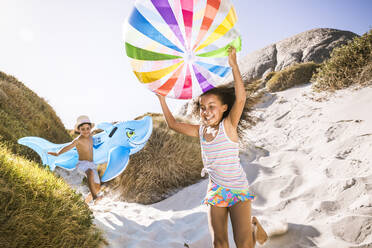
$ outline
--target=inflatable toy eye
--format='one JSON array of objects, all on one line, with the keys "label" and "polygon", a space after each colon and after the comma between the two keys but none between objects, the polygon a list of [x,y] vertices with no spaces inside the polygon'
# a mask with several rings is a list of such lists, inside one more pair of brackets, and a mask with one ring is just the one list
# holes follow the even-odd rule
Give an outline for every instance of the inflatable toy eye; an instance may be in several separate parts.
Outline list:
[{"label": "inflatable toy eye", "polygon": [[127,137],[130,138],[136,133],[132,130],[127,130],[126,133]]}]

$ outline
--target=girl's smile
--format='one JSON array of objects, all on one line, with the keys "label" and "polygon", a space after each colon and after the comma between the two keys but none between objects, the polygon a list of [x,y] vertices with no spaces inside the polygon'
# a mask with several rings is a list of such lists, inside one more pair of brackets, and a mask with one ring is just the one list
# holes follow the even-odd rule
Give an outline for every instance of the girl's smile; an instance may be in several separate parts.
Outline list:
[{"label": "girl's smile", "polygon": [[209,94],[202,96],[200,99],[200,116],[202,120],[206,126],[214,127],[218,126],[221,120],[222,120],[223,114],[227,109],[227,105],[222,103],[218,96],[213,94]]}]

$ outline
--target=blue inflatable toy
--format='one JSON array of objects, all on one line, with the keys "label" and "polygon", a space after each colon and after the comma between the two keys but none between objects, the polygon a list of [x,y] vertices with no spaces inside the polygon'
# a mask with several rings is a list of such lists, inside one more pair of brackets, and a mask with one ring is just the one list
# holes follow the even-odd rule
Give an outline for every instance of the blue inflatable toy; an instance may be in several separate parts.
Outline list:
[{"label": "blue inflatable toy", "polygon": [[[136,153],[144,147],[152,132],[152,117],[146,116],[140,120],[132,120],[115,124],[107,123],[101,123],[97,125],[97,128],[104,130],[104,131],[93,136],[93,162],[96,164],[107,163],[106,170],[100,181],[105,182],[110,180],[122,173],[128,164],[130,155]],[[78,159],[78,154],[76,148],[74,148],[56,157],[48,154],[48,152],[56,152],[71,143],[59,144],[55,144],[38,137],[24,137],[18,140],[18,143],[26,146],[34,150],[41,158],[43,164],[48,166],[53,171],[56,166],[69,170],[75,169]]]}]

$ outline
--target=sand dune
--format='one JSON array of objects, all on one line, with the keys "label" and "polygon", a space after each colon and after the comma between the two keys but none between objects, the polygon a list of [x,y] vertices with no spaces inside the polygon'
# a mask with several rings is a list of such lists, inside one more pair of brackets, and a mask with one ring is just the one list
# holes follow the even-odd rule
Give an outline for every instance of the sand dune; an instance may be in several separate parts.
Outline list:
[{"label": "sand dune", "polygon": [[[282,247],[360,247],[372,247],[372,118],[371,111],[372,87],[358,90],[343,90],[333,94],[321,93],[312,93],[310,84],[275,94],[268,94],[265,101],[257,106],[253,114],[263,120],[250,130],[247,130],[242,144],[241,161],[246,172],[252,190],[257,196],[252,208],[253,214],[257,216],[272,237],[263,247],[273,248]],[[207,180],[203,180],[196,184],[186,187],[167,199],[155,204],[147,206],[119,201],[116,196],[108,192],[105,198],[92,208],[95,218],[95,223],[104,230],[110,243],[109,247],[181,247],[212,247],[207,224],[206,207],[200,204],[207,187]],[[72,173],[64,175],[71,184],[78,186],[79,179]],[[85,194],[87,189],[79,185],[79,189]],[[235,247],[232,240],[232,233],[230,228],[231,247]]]}]

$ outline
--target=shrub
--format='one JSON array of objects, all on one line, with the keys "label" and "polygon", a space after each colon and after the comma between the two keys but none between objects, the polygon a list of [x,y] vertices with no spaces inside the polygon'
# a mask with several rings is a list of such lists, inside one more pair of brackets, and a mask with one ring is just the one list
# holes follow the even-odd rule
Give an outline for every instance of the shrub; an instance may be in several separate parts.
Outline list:
[{"label": "shrub", "polygon": [[18,247],[99,247],[106,243],[102,236],[102,234],[92,223],[93,218],[92,213],[80,195],[76,194],[61,178],[57,178],[47,170],[39,168],[37,163],[28,161],[24,159],[11,154],[6,148],[0,146],[0,246],[9,248]]},{"label": "shrub", "polygon": [[[245,81],[244,84],[246,92],[248,96],[247,100],[248,99],[251,97],[261,89],[264,87],[263,84],[263,80],[261,79],[256,79],[258,80],[250,81]],[[272,72],[268,74],[268,75],[272,73]]]},{"label": "shrub", "polygon": [[266,88],[271,92],[283,91],[297,85],[299,85],[310,82],[312,76],[316,69],[319,65],[313,62],[308,62],[306,63],[296,64],[286,68],[281,71],[277,72],[273,72],[269,75],[270,79],[266,82]]},{"label": "shrub", "polygon": [[333,50],[329,59],[323,62],[320,67],[314,75],[312,81],[314,81],[313,88],[318,91],[325,90],[334,90],[346,88],[353,84],[365,85],[366,84],[371,83],[372,53],[372,28],[369,32],[360,37],[355,38],[347,44]]}]

